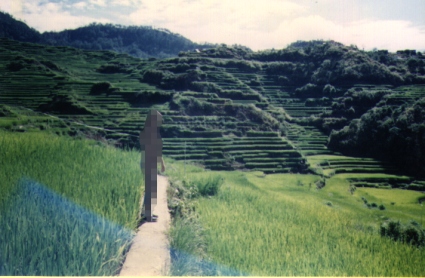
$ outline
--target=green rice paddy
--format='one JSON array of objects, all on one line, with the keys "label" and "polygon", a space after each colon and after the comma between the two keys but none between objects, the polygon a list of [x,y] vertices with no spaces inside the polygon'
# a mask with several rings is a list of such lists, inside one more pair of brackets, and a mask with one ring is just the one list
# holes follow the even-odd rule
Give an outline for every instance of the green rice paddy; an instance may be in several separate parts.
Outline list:
[{"label": "green rice paddy", "polygon": [[0,275],[86,276],[91,275],[115,275],[119,270],[132,239],[139,211],[139,202],[143,188],[142,179],[138,162],[139,158],[136,152],[124,151],[90,142],[32,132],[22,134],[0,131],[0,189],[1,193],[0,204],[0,267]]}]

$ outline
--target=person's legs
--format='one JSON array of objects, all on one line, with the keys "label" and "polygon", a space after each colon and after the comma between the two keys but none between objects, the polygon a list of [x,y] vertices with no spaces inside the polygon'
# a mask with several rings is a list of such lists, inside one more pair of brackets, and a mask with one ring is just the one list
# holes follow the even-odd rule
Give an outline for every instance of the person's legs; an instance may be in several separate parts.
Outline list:
[{"label": "person's legs", "polygon": [[144,210],[144,215],[147,221],[156,221],[157,216],[153,215],[153,210],[157,202],[157,166],[156,159],[146,159],[145,164],[147,166],[145,169],[145,194],[144,203],[145,201]]},{"label": "person's legs", "polygon": [[151,171],[151,184],[152,208],[157,205],[157,165],[155,162],[155,165]]},{"label": "person's legs", "polygon": [[142,207],[141,216],[145,215],[145,204],[147,203],[146,200],[146,183],[145,166],[145,153],[143,150],[141,153],[141,157],[140,166],[144,182],[145,186],[145,190],[143,198],[143,202]]},{"label": "person's legs", "polygon": [[151,171],[146,171],[145,174],[145,188],[144,207],[144,217],[149,221],[153,220],[152,219],[152,194],[151,189],[152,191],[151,180]]}]

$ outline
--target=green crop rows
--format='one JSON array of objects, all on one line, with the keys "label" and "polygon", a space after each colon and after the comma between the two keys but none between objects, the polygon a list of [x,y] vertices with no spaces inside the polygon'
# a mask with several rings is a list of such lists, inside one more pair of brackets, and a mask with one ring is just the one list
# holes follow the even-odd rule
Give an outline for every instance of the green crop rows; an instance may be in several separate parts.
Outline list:
[{"label": "green crop rows", "polygon": [[[104,138],[120,146],[138,147],[137,137],[149,109],[156,108],[164,115],[164,154],[174,158],[198,162],[210,169],[249,169],[264,170],[267,174],[285,171],[296,172],[306,172],[309,166],[312,171],[318,167],[326,173],[386,173],[396,170],[390,165],[377,161],[373,167],[359,160],[353,164],[332,163],[325,166],[309,163],[305,160],[312,156],[340,155],[326,148],[328,135],[306,120],[321,114],[333,112],[329,101],[319,97],[310,96],[306,99],[295,94],[296,86],[282,86],[278,81],[279,75],[267,72],[267,62],[259,62],[244,64],[232,58],[211,58],[203,54],[187,53],[181,57],[148,61],[110,52],[93,52],[64,47],[59,48],[40,46],[1,39],[0,105],[7,105],[15,114],[0,118],[1,127],[16,130],[23,130],[42,128],[61,134],[81,135],[93,138]],[[423,86],[403,86],[395,89],[387,85],[356,84],[351,89],[373,93],[385,90],[394,92],[385,100],[396,105],[423,97],[425,93]],[[42,114],[33,113],[31,117],[37,116],[40,120],[27,123],[22,120],[22,106],[36,111],[45,111],[58,117],[46,124]],[[278,131],[276,126],[261,124],[250,114],[254,107],[268,114],[260,120],[286,124]],[[185,87],[175,77],[191,71],[196,85]],[[153,70],[162,75],[162,83],[147,79],[143,76],[147,70]],[[104,91],[92,92],[93,84],[108,82],[109,88]],[[12,62],[20,63],[21,70],[9,70]],[[258,161],[248,161],[243,158],[258,154]],[[334,97],[339,97],[350,87],[341,88]],[[251,137],[265,137],[260,141],[251,141]],[[266,159],[283,159],[274,164]],[[179,91],[172,87],[183,86]],[[240,112],[228,112],[237,108]],[[113,71],[106,73],[107,67]],[[288,157],[298,157],[288,161]]]}]

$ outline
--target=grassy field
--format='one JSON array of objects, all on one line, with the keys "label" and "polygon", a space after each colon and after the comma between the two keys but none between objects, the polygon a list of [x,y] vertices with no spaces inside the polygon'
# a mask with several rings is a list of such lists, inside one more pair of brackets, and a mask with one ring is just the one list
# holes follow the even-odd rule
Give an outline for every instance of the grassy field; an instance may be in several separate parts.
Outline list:
[{"label": "grassy field", "polygon": [[32,275],[55,276],[114,275],[119,270],[134,233],[139,209],[139,202],[143,187],[142,178],[138,164],[139,158],[136,152],[118,150],[93,141],[79,140],[38,133],[20,133],[0,132],[0,231],[0,275]]},{"label": "grassy field", "polygon": [[[224,177],[225,181],[216,196],[196,199],[194,204],[198,222],[200,226],[193,231],[182,232],[196,236],[196,229],[203,239],[199,246],[204,246],[203,262],[200,266],[206,274],[213,269],[213,274],[288,276],[421,276],[425,274],[422,266],[425,262],[425,250],[379,236],[380,224],[389,219],[397,219],[404,223],[410,220],[414,220],[423,225],[424,207],[419,204],[418,199],[425,197],[423,193],[396,189],[390,190],[370,188],[359,188],[351,194],[350,190],[349,174],[336,175],[326,181],[326,186],[320,190],[316,189],[316,184],[321,178],[316,175],[277,174],[267,176],[260,172],[199,172],[187,167],[186,179],[198,180],[203,177],[218,174]],[[362,197],[367,199],[369,203],[383,204],[386,209],[368,208],[364,203]],[[196,250],[184,250],[195,255]]]}]

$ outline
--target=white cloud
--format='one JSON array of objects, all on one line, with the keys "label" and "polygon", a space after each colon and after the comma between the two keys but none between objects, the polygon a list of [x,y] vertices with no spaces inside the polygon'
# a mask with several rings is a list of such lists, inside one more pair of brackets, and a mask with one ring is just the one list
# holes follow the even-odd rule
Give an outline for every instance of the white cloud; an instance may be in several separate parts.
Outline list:
[{"label": "white cloud", "polygon": [[74,3],[72,6],[78,9],[83,9],[87,7],[87,3],[85,2],[76,2],[78,3]]},{"label": "white cloud", "polygon": [[370,49],[375,47],[392,51],[405,48],[423,49],[425,45],[425,32],[419,27],[413,26],[411,22],[392,20],[376,20],[366,19],[354,22],[338,22],[327,19],[317,14],[312,5],[308,6],[305,1],[301,2],[306,5],[280,0],[256,1],[252,0],[238,1],[203,0],[193,1],[175,0],[171,2],[162,0],[145,0],[138,10],[128,16],[133,23],[143,25],[153,25],[157,27],[167,28],[183,35],[194,41],[232,44],[236,43],[248,46],[255,50],[270,48],[282,48],[297,40],[330,39],[347,44],[354,44],[361,48]]},{"label": "white cloud", "polygon": [[422,28],[413,26],[410,22],[402,21],[380,21],[366,20],[355,22],[345,25],[335,23],[318,16],[307,16],[285,21],[280,24],[279,29],[270,34],[265,35],[261,33],[253,34],[255,41],[246,40],[246,45],[251,45],[254,49],[277,48],[282,48],[289,44],[298,40],[312,40],[316,39],[333,40],[343,43],[347,45],[353,44],[359,47],[368,50],[375,48],[389,50],[393,52],[400,49],[424,49],[425,45],[425,33]]},{"label": "white cloud", "polygon": [[287,1],[275,0],[270,0],[261,2],[256,0],[234,1],[208,0],[191,1],[177,0],[173,1],[155,0],[145,0],[139,9],[132,13],[129,17],[133,24],[144,25],[153,25],[159,27],[167,28],[174,32],[179,33],[195,41],[202,41],[244,44],[247,40],[252,41],[252,35],[258,33],[264,33],[269,34],[278,27],[280,22],[286,18],[291,18],[300,13],[304,12],[306,8],[297,4]]},{"label": "white cloud", "polygon": [[269,42],[273,45],[281,47],[296,40],[331,39],[343,43],[347,45],[352,44],[356,45],[360,48],[364,48],[369,51],[374,48],[391,50],[393,52],[400,49],[410,48],[411,49],[423,49],[425,45],[425,33],[423,28],[417,27],[406,21],[386,20],[365,20],[343,24],[338,24],[318,16],[310,16],[306,17],[301,17],[291,21],[283,23],[273,37],[281,38],[283,39]]},{"label": "white cloud", "polygon": [[347,28],[352,35],[351,37],[342,37],[341,41],[343,42],[357,44],[357,46],[367,49],[371,49],[375,47],[379,49],[387,49],[393,52],[402,49],[424,49],[425,45],[425,35],[424,26],[414,26],[411,22],[398,20],[381,20],[379,21],[366,20],[358,22],[354,22]]},{"label": "white cloud", "polygon": [[91,5],[104,7],[105,5],[106,7],[106,1],[104,0],[89,0],[89,2]]},{"label": "white cloud", "polygon": [[111,0],[110,4],[116,6],[132,7],[136,7],[141,4],[140,1],[141,0]]},{"label": "white cloud", "polygon": [[4,12],[6,12],[12,15],[19,17],[21,17],[22,13],[22,9],[23,5],[22,1],[13,1],[9,0],[11,1],[0,1],[0,10]]},{"label": "white cloud", "polygon": [[48,31],[60,31],[66,29],[70,29],[80,27],[86,25],[95,21],[104,23],[111,22],[107,19],[101,18],[95,18],[84,16],[73,15],[68,11],[64,10],[61,4],[57,3],[45,3],[41,2],[37,3],[31,2],[25,2],[23,9],[24,12],[22,17],[26,22],[30,26],[36,29],[41,32]]}]

